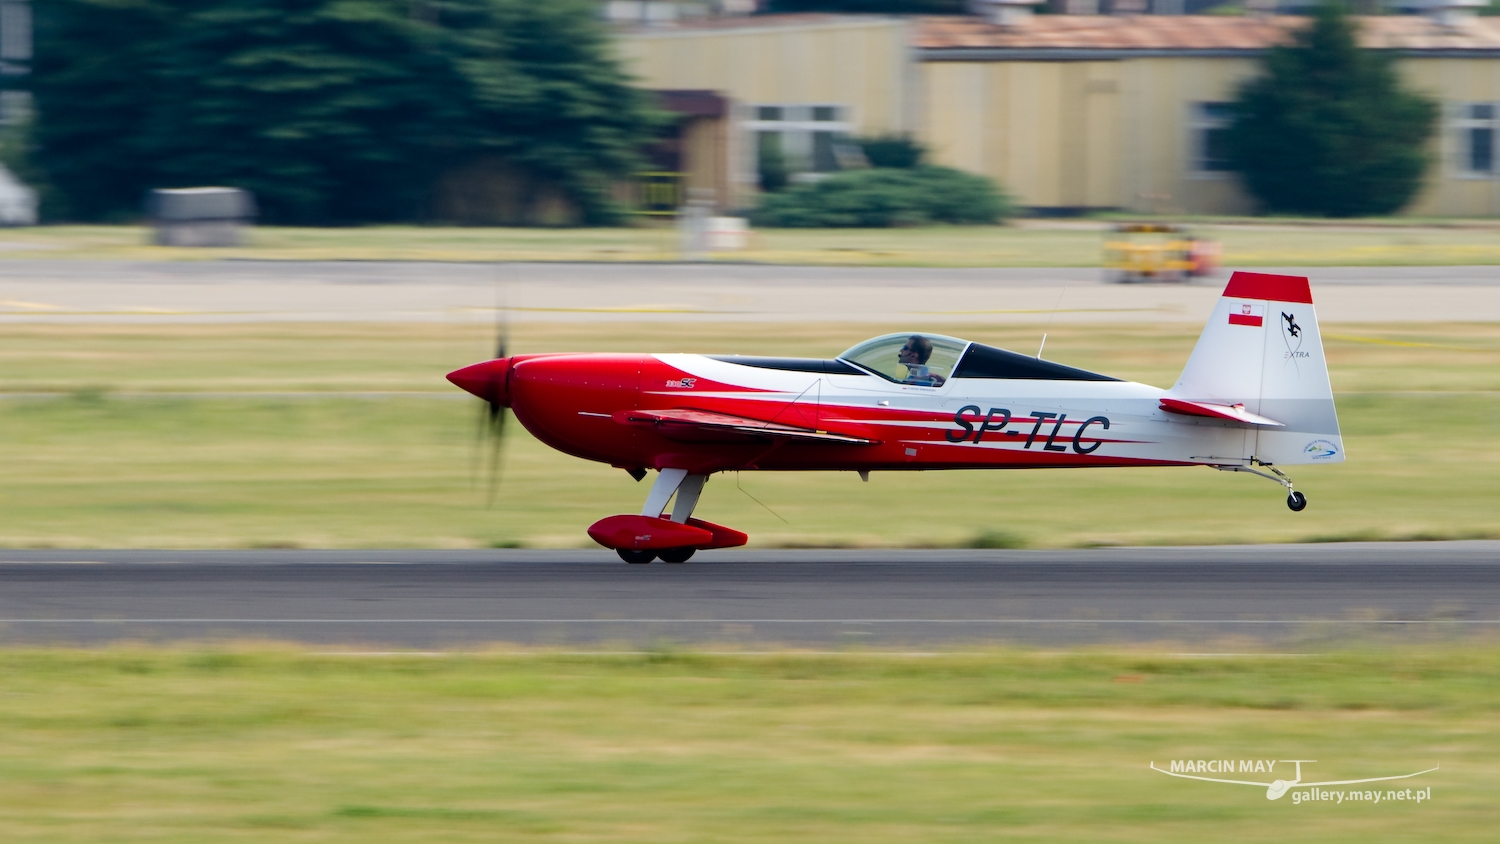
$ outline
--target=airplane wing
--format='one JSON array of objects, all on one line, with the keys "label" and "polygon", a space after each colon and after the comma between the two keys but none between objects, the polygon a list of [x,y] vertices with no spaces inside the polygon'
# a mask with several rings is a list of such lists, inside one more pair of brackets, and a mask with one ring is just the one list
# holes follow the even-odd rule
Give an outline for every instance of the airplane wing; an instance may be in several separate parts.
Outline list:
[{"label": "airplane wing", "polygon": [[1270,787],[1272,783],[1246,781],[1205,777],[1172,772],[1158,768],[1152,762],[1150,766],[1152,770],[1175,777],[1230,784],[1239,784],[1255,786],[1266,788]]},{"label": "airplane wing", "polygon": [[662,434],[670,439],[694,442],[719,442],[752,439],[775,439],[811,441],[857,445],[871,445],[879,441],[864,437],[791,425],[712,411],[683,408],[658,410],[635,410],[616,412],[612,417],[617,423],[635,425],[652,425]]},{"label": "airplane wing", "polygon": [[1334,781],[1307,783],[1298,783],[1298,787],[1307,786],[1325,786],[1366,783],[1403,779],[1412,777],[1438,770],[1438,766],[1427,770],[1404,775],[1338,781]]},{"label": "airplane wing", "polygon": [[1242,404],[1228,405],[1163,397],[1160,401],[1160,409],[1175,414],[1228,420],[1248,425],[1284,427],[1283,423],[1246,411]]}]

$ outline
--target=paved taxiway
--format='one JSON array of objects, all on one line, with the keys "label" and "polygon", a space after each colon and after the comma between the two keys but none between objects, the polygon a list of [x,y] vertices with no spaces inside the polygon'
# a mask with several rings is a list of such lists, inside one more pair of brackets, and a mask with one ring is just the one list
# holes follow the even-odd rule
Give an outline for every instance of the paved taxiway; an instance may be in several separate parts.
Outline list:
[{"label": "paved taxiway", "polygon": [[495,642],[589,648],[677,643],[692,647],[786,645],[806,647],[942,648],[1004,644],[1095,645],[1140,641],[1178,643],[1183,650],[1231,650],[1238,645],[1316,647],[1332,643],[1491,638],[1500,632],[1500,541],[1031,551],[724,551],[701,554],[687,565],[626,566],[607,551],[0,551],[0,643],[101,643],[120,640],[191,641],[255,638],[361,648],[465,647]]},{"label": "paved taxiway", "polygon": [[[505,304],[513,321],[620,321],[771,322],[836,320],[911,324],[1096,322],[1201,323],[1221,293],[1228,271],[1188,284],[1109,284],[1097,268],[998,268],[964,269],[790,266],[738,264],[522,264],[262,261],[124,262],[9,260],[0,269],[0,323],[116,322],[169,323],[315,321],[436,322],[463,320],[491,321],[496,304]],[[1500,320],[1500,267],[1335,267],[1268,270],[1310,275],[1324,323]]]}]

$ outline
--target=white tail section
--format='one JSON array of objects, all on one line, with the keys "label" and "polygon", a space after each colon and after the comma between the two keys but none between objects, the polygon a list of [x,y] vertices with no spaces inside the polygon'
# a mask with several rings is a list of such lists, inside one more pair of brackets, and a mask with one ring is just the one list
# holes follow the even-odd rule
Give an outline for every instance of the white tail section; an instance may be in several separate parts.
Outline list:
[{"label": "white tail section", "polygon": [[1166,394],[1170,398],[1227,405],[1243,404],[1245,410],[1281,423],[1284,427],[1246,429],[1244,457],[1276,465],[1343,462],[1344,453],[1310,288],[1307,278],[1237,271],[1231,278],[1176,385]]}]

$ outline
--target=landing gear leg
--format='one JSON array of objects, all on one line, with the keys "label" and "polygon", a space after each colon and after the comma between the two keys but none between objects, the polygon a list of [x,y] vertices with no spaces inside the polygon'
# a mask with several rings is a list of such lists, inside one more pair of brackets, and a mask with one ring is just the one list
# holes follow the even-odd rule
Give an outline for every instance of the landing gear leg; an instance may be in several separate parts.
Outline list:
[{"label": "landing gear leg", "polygon": [[[1252,458],[1250,466],[1230,465],[1216,465],[1212,467],[1222,471],[1245,472],[1269,479],[1281,484],[1286,488],[1288,495],[1286,502],[1289,509],[1295,512],[1301,512],[1307,505],[1307,497],[1302,493],[1294,490],[1292,480],[1285,474],[1270,464],[1261,462]],[[1260,471],[1256,466],[1266,468],[1270,472]]]},{"label": "landing gear leg", "polygon": [[686,470],[680,469],[664,469],[659,472],[641,512],[642,516],[660,517],[674,493],[678,491],[679,487],[688,476]]},{"label": "landing gear leg", "polygon": [[[679,524],[686,524],[691,517],[700,497],[708,475],[693,475],[682,469],[664,469],[659,472],[641,512],[643,516],[658,518],[662,516],[669,502],[673,503],[670,520]],[[696,551],[696,547],[679,547],[654,550],[617,549],[617,554],[627,563],[644,564],[658,558],[667,563],[685,563]]]},{"label": "landing gear leg", "polygon": [[[686,475],[677,488],[670,521],[685,524],[695,509],[708,476],[704,475]],[[658,552],[659,559],[667,563],[683,563],[692,557],[696,549],[691,547],[666,549]]]}]

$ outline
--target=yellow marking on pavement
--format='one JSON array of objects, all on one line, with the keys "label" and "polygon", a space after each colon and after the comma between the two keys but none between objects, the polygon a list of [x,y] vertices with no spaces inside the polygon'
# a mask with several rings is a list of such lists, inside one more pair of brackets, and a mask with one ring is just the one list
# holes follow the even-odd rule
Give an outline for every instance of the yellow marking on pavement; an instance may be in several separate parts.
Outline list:
[{"label": "yellow marking on pavement", "polygon": [[691,314],[738,313],[729,311],[713,311],[682,305],[669,305],[648,304],[642,305],[607,306],[597,307],[509,307],[471,308],[465,310],[488,311],[546,312],[551,313],[678,313]]},{"label": "yellow marking on pavement", "polygon": [[1409,341],[1401,341],[1379,338],[1340,334],[1326,334],[1327,338],[1353,342],[1400,347],[1430,348],[1437,349],[1463,351],[1490,352],[1495,349],[1457,346]]},{"label": "yellow marking on pavement", "polygon": [[59,310],[61,306],[46,303],[32,302],[13,300],[0,300],[0,307],[15,308],[27,310]]},{"label": "yellow marking on pavement", "polygon": [[996,314],[1031,314],[1125,312],[1157,312],[1174,309],[1165,307],[1154,307],[1150,308],[1081,308],[1059,309],[1042,308],[1028,309],[990,309],[968,310],[917,311],[918,314],[939,315]]}]

